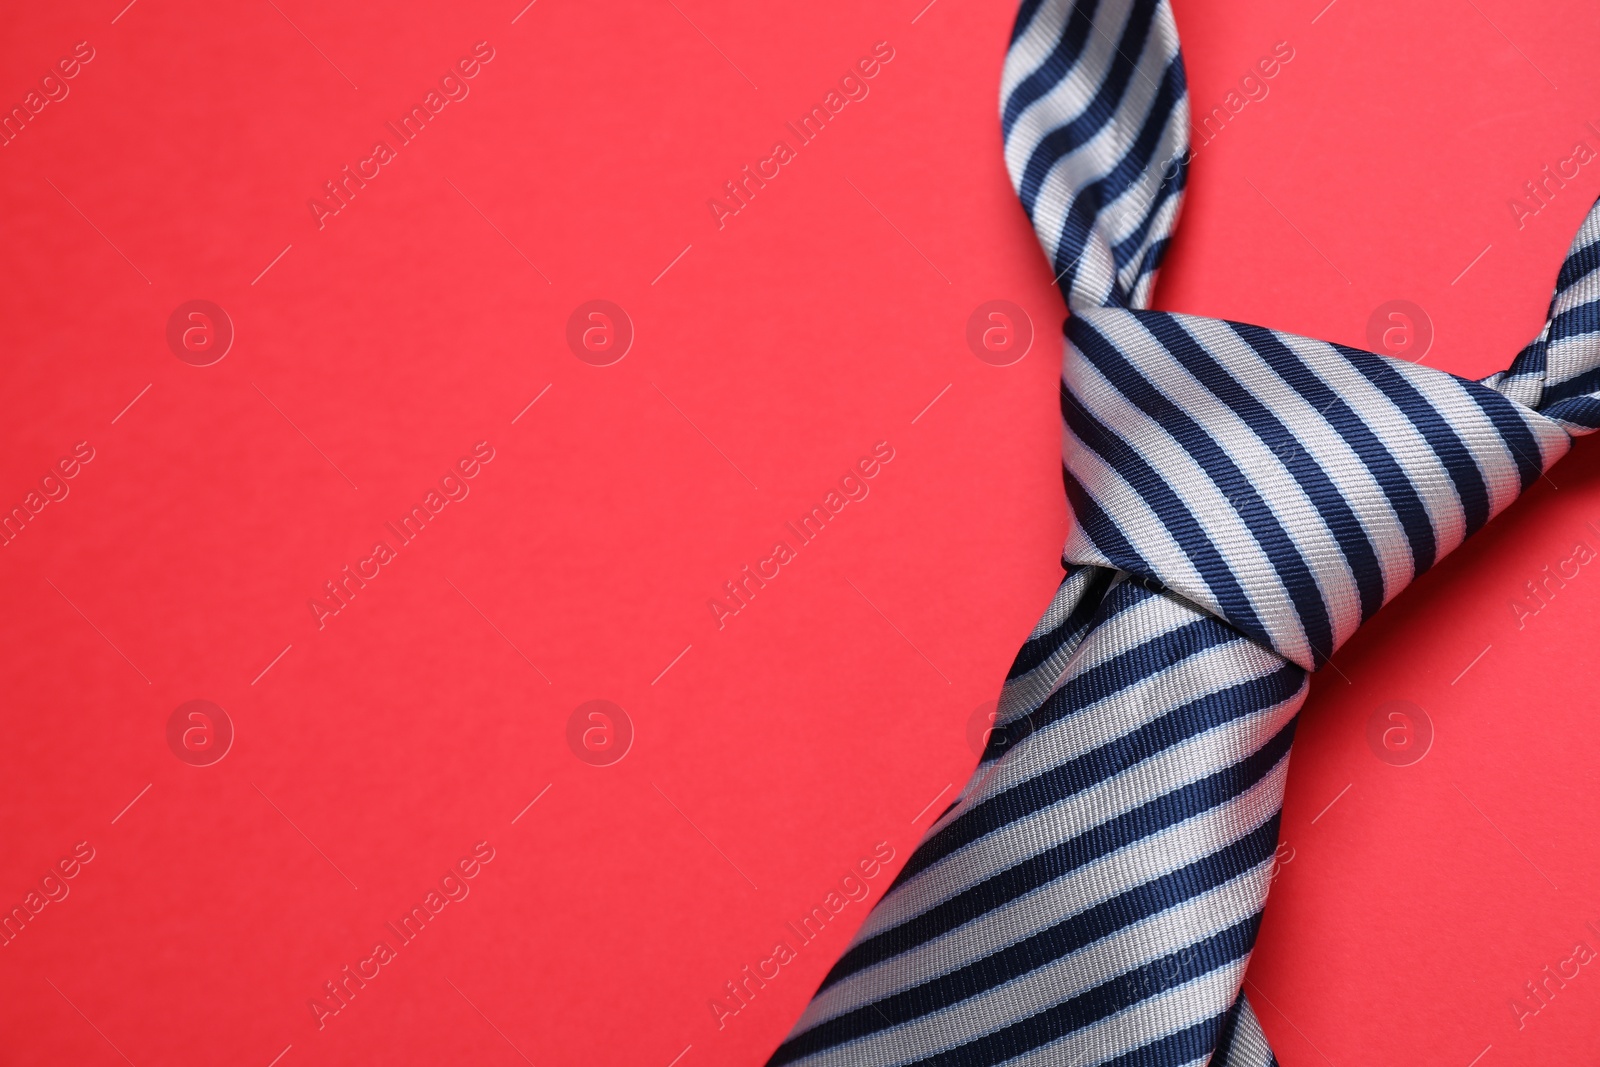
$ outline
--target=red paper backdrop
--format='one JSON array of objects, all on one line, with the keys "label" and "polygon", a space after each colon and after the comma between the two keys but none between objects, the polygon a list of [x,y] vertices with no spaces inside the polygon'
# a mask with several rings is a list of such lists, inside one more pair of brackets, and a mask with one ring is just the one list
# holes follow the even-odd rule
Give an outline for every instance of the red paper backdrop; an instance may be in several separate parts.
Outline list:
[{"label": "red paper backdrop", "polygon": [[[855,902],[722,1027],[708,1004],[881,841],[898,865],[974,763],[968,729],[1055,586],[1064,529],[1055,393],[1062,305],[1001,166],[995,94],[1013,9],[1008,2],[740,5],[702,0],[364,6],[256,0],[233,6],[117,0],[10,8],[0,38],[0,100],[38,109],[0,154],[6,284],[0,288],[0,506],[44,505],[0,555],[4,604],[1,905],[43,904],[0,953],[0,1061],[22,1064],[760,1064],[871,905]],[[1600,975],[1573,948],[1600,945],[1594,568],[1586,564],[1533,613],[1523,585],[1600,542],[1600,452],[1588,441],[1510,512],[1366,628],[1317,681],[1295,745],[1281,867],[1249,981],[1284,1064],[1577,1062],[1600,1044]],[[1558,262],[1600,183],[1590,163],[1534,213],[1510,203],[1582,143],[1600,150],[1600,30],[1584,2],[1176,2],[1196,112],[1212,110],[1281,41],[1294,57],[1201,151],[1159,304],[1364,345],[1374,309],[1407,299],[1432,322],[1431,365],[1477,376],[1503,366],[1540,324]],[[708,604],[881,441],[892,454],[868,488],[721,628]],[[877,45],[892,56],[845,111],[721,226],[707,204]],[[1021,362],[996,368],[967,348],[968,316],[995,298],[1026,308],[1036,339]],[[199,298],[221,306],[236,335],[220,363],[191,366],[166,341],[174,309]],[[634,336],[621,361],[594,367],[568,349],[568,317],[596,298],[623,307]],[[1422,709],[1434,736],[1422,762],[1396,767],[1368,742],[1371,717],[1394,700]],[[624,708],[632,747],[609,767],[580,760],[607,736],[568,731],[575,708],[597,698]],[[481,461],[412,544],[388,530],[478,446]],[[223,723],[169,744],[169,720],[191,699],[220,705],[234,734],[224,759],[197,767]],[[460,864],[470,872],[413,942],[389,930]],[[346,565],[377,573],[323,623],[308,605]],[[336,1013],[310,1007],[346,966],[378,970]],[[440,109],[410,144],[388,128],[433,90]],[[307,205],[353,167],[339,212]],[[94,458],[42,483],[80,441]],[[440,82],[480,42],[473,78]]]}]

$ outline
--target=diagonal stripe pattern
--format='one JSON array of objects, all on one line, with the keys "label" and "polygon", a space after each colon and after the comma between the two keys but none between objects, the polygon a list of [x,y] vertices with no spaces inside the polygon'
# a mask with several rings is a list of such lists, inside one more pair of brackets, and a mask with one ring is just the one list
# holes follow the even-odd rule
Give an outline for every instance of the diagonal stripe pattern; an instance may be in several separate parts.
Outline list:
[{"label": "diagonal stripe pattern", "polygon": [[1069,304],[1061,394],[1064,486],[1076,519],[1062,558],[1068,574],[1012,666],[978,771],[925,837],[769,1063],[813,1067],[995,1064],[1260,1067],[1277,1063],[1241,986],[1271,879],[1290,745],[1309,678],[1366,619],[1508,505],[1571,447],[1572,436],[1600,430],[1600,203],[1590,212],[1561,267],[1545,327],[1505,371],[1480,383],[1359,350],[1244,324],[1148,309],[1154,279],[1177,219],[1187,172],[1188,104],[1177,34],[1167,0],[1024,0],[1004,70],[1000,109],[1008,169]]}]

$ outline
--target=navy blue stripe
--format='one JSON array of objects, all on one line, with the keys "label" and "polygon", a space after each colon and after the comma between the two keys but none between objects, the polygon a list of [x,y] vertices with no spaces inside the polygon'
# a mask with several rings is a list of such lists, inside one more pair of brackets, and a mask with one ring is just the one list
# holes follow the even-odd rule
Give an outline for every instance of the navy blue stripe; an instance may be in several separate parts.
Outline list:
[{"label": "navy blue stripe", "polygon": [[1473,381],[1461,380],[1462,388],[1476,403],[1493,424],[1514,460],[1519,473],[1520,491],[1525,491],[1540,477],[1544,468],[1543,455],[1538,443],[1519,410],[1527,410],[1496,391]]},{"label": "navy blue stripe", "polygon": [[[1086,40],[1093,27],[1093,20],[1099,0],[1084,0],[1074,6],[1064,26],[1061,38],[1042,63],[1016,86],[1005,103],[1001,122],[1003,139],[1009,137],[1012,127],[1025,110],[1056,87],[1081,57]],[[1018,30],[1020,34],[1021,18],[1019,13]]]},{"label": "navy blue stripe", "polygon": [[1417,429],[1446,470],[1454,485],[1463,510],[1467,537],[1479,530],[1489,517],[1489,500],[1484,478],[1470,451],[1432,404],[1379,355],[1341,345],[1332,346],[1392,402]]},{"label": "navy blue stripe", "polygon": [[1334,645],[1331,617],[1318,582],[1293,539],[1287,533],[1254,484],[1210,434],[1144,376],[1109,339],[1100,334],[1079,315],[1069,321],[1068,335],[1076,348],[1131,402],[1172,436],[1223,493],[1261,547],[1294,605],[1318,666],[1332,653]]},{"label": "navy blue stripe", "polygon": [[1023,0],[1014,23],[1010,40],[1008,44],[1008,50],[1028,28],[1044,0]]},{"label": "navy blue stripe", "polygon": [[[1559,272],[1555,287],[1556,294],[1563,293],[1595,270],[1600,270],[1600,241],[1596,241],[1585,246],[1570,251]],[[1600,206],[1599,200],[1595,206]]]},{"label": "navy blue stripe", "polygon": [[1363,622],[1377,612],[1384,602],[1383,572],[1374,547],[1344,495],[1296,437],[1283,423],[1208,352],[1174,317],[1162,315],[1142,315],[1140,321],[1203,386],[1232,410],[1270,450],[1295,480],[1335,538],[1358,588]]},{"label": "navy blue stripe", "polygon": [[1561,401],[1541,412],[1548,417],[1562,420],[1572,424],[1592,429],[1600,428],[1600,398],[1592,396],[1584,396]]},{"label": "navy blue stripe", "polygon": [[1135,69],[1136,58],[1140,55],[1150,31],[1156,0],[1135,0],[1134,7],[1124,28],[1110,65],[1093,98],[1080,114],[1062,126],[1054,129],[1035,146],[1018,185],[1018,194],[1031,219],[1039,191],[1045,177],[1063,155],[1088,142],[1114,118]]},{"label": "navy blue stripe", "polygon": [[[1384,493],[1408,540],[1413,560],[1413,578],[1429,569],[1437,559],[1437,539],[1424,503],[1400,464],[1361,418],[1286,345],[1271,331],[1260,327],[1230,322],[1229,326],[1254,349],[1257,355],[1333,427],[1360,459]],[[1148,315],[1161,313],[1140,313],[1141,321]]]},{"label": "navy blue stripe", "polygon": [[[1276,813],[1258,827],[1228,845],[1196,861],[1115,896],[994,953],[932,979],[836,1016],[785,1042],[772,1060],[773,1067],[922,1018],[1042,968],[1118,931],[1214,889],[1263,864],[1273,854],[1278,841],[1279,817]],[[1152,975],[1129,990],[1140,999],[1151,997],[1176,984],[1174,971]]]},{"label": "navy blue stripe", "polygon": [[[1146,1045],[1098,1065],[1098,1067],[1169,1067],[1173,1064],[1188,1064],[1200,1059],[1215,1046],[1219,1030],[1224,1024],[1225,1014],[1220,1014],[1161,1038]],[[1216,1067],[1225,1067],[1225,1060],[1214,1056],[1210,1063]]]},{"label": "navy blue stripe", "polygon": [[[1188,170],[1187,152],[1183,152],[1178,158],[1170,173],[1163,173],[1155,192],[1145,209],[1140,223],[1131,234],[1113,246],[1113,252],[1118,262],[1129,263],[1143,245],[1157,217],[1169,199],[1182,193],[1185,187]],[[1163,236],[1156,243],[1164,246],[1170,240]],[[1176,74],[1181,77],[1184,69],[1178,64]]]},{"label": "navy blue stripe", "polygon": [[1566,310],[1551,320],[1546,344],[1552,344],[1571,337],[1594,333],[1600,330],[1600,300],[1594,300]]},{"label": "navy blue stripe", "polygon": [[1150,244],[1140,265],[1139,272],[1130,285],[1130,289],[1135,288],[1145,276],[1154,274],[1159,270],[1171,242],[1166,237]]},{"label": "navy blue stripe", "polygon": [[[1070,300],[1073,281],[1079,272],[1081,254],[1087,246],[1102,208],[1122,196],[1148,169],[1156,146],[1171,117],[1171,112],[1186,91],[1181,60],[1176,58],[1167,65],[1156,96],[1136,138],[1124,155],[1102,179],[1076,190],[1063,222],[1053,262],[1064,295]],[[1130,258],[1116,256],[1113,249],[1113,262],[1119,275],[1128,264]],[[1120,297],[1115,306],[1126,306],[1126,292],[1114,292],[1113,297]],[[1035,160],[1048,147],[1052,133],[1035,152]],[[1039,178],[1048,173],[1047,167]]]},{"label": "navy blue stripe", "polygon": [[1237,1028],[1243,1001],[1242,996],[1236,996],[1232,1005],[1225,1014],[1220,1031],[1216,1037],[1215,1044],[1210,1063],[1218,1067],[1228,1067],[1228,1062]]},{"label": "navy blue stripe", "polygon": [[1102,553],[1124,571],[1152,576],[1153,569],[1125,538],[1121,531],[1064,465],[1062,469],[1064,489],[1074,517],[1085,534]]},{"label": "navy blue stripe", "polygon": [[[1281,704],[1300,690],[1306,673],[1296,665],[1285,663],[1274,673],[1200,696],[1122,736],[1010,788],[974,806],[918,846],[907,866],[915,866],[912,876],[934,865],[945,857],[1014,822],[1063,801],[1208,730]],[[1097,691],[1083,699],[1102,699],[1111,693]],[[1138,670],[1141,665],[1120,664],[1124,672]],[[1075,702],[1068,711],[1076,711],[1082,705]]]},{"label": "navy blue stripe", "polygon": [[[1222,609],[1229,622],[1268,648],[1271,642],[1236,576],[1201,524],[1176,493],[1138,454],[1094,418],[1073,395],[1062,389],[1061,411],[1069,429],[1083,444],[1092,450],[1140,495],[1182,549]],[[1096,539],[1096,543],[1112,563],[1124,570],[1157,578],[1156,573],[1137,554],[1127,560],[1111,554],[1107,545]],[[1069,318],[1069,343],[1074,343],[1074,324],[1081,324],[1081,316]]]},{"label": "navy blue stripe", "polygon": [[1099,858],[1239,796],[1266,776],[1291,747],[1296,720],[1291,719],[1253,754],[1210,775],[1162,795],[991,876],[900,925],[855,943],[840,959],[819,988],[819,992],[854,973],[926,943]]},{"label": "navy blue stripe", "polygon": [[1258,913],[1180,952],[1119,976],[1070,1000],[956,1048],[914,1062],[919,1067],[993,1067],[1121,1011],[1138,1001],[1133,991],[1154,972],[1174,964],[1183,981],[1195,979],[1246,956],[1254,945],[1261,918]]},{"label": "navy blue stripe", "polygon": [[1546,355],[1547,345],[1542,337],[1531,342],[1521,350],[1504,373],[1507,377],[1542,376],[1546,369]]},{"label": "navy blue stripe", "polygon": [[[1600,390],[1600,365],[1590,370],[1555,384],[1546,386],[1541,398],[1540,409],[1556,402]],[[1600,347],[1599,340],[1596,347]]]},{"label": "navy blue stripe", "polygon": [[[1008,681],[1028,673],[1037,668],[1065,644],[1083,630],[1093,616],[1114,572],[1106,568],[1094,567],[1090,576],[1081,595],[1062,621],[1045,634],[1027,640],[1017,654],[1006,676]],[[1073,577],[1069,574],[1063,581],[1063,585]]]},{"label": "navy blue stripe", "polygon": [[[1030,735],[1072,714],[1093,702],[1107,697],[1202,652],[1244,638],[1221,620],[1203,614],[1196,620],[1141,643],[1069,679],[1026,718],[1013,720],[1004,725],[1007,747],[1014,748]],[[1158,595],[1130,582],[1117,590],[1139,598]],[[1096,621],[1096,627],[1106,625],[1106,619]]]}]

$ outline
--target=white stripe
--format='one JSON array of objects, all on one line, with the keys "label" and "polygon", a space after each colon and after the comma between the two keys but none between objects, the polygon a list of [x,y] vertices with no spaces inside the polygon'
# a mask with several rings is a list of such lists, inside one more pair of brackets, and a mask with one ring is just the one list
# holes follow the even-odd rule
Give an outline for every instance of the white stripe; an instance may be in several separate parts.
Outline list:
[{"label": "white stripe", "polygon": [[[1183,950],[1259,912],[1271,869],[1270,859],[1226,883],[1024,975],[915,1020],[821,1052],[802,1061],[812,1067],[851,1067],[862,1062],[908,1061],[927,1056],[991,1033],[1066,1001],[1113,978]],[[1147,1022],[1130,1035],[1126,1023],[1121,1027],[1102,1027],[1100,1037],[1122,1046],[1133,1035],[1136,1047],[1151,1038]],[[1183,985],[1139,1001],[1147,1005],[1183,991]],[[1135,1005],[1121,1014],[1137,1016],[1140,1009]],[[1216,1013],[1210,1004],[1204,1010],[1206,1017]]]},{"label": "white stripe", "polygon": [[1204,650],[1144,676],[1117,693],[1081,707],[1023,738],[1000,764],[982,776],[982,796],[968,801],[968,806],[1022,784],[1118,739],[1172,712],[1176,707],[1245,682],[1263,678],[1282,668],[1285,661],[1252,642],[1239,638]]},{"label": "white stripe", "polygon": [[[1070,715],[1022,739],[1007,756],[974,775],[963,790],[957,805],[929,830],[930,835],[962,815],[976,800],[1005,791],[1126,732],[1111,732],[1115,722],[1102,720],[1105,713],[1097,710],[1117,697],[1111,694],[1094,704],[1073,708]],[[1206,618],[1206,614],[1179,600],[1141,592],[1139,601],[1108,619],[1102,617],[1091,638],[1080,644],[1058,682],[1058,687],[1137,647]],[[1245,677],[1259,677],[1281,668],[1283,660],[1241,637],[1199,653],[1207,658],[1186,669],[1213,679],[1216,686],[1226,687],[1225,680],[1242,669],[1229,663],[1232,656],[1247,664]],[[1060,737],[1068,737],[1070,749],[1058,752],[1050,747]],[[1172,671],[1186,666],[1189,661],[1168,664],[1165,670]],[[1165,712],[1151,707],[1152,718]],[[1148,677],[1138,683],[1149,685]]]},{"label": "white stripe", "polygon": [[[1049,91],[1037,97],[1018,115],[1004,146],[1005,161],[1015,190],[1020,194],[1020,180],[1038,145],[1051,131],[1080,117],[1094,98],[1116,56],[1115,46],[1130,13],[1129,5],[1103,2],[1092,18],[1093,24],[1082,49],[1064,75]],[[1057,42],[1052,41],[1040,54],[1041,63]],[[1003,94],[1008,98],[1012,89]]]},{"label": "white stripe", "polygon": [[1050,2],[1039,4],[1028,27],[1010,47],[1003,66],[1000,92],[1001,113],[1003,117],[1006,102],[1019,85],[1039,69],[1050,56],[1059,42],[1072,4]]},{"label": "white stripe", "polygon": [[[1246,344],[1239,342],[1229,361],[1236,369],[1240,380],[1249,383],[1251,393],[1268,405],[1323,470],[1355,513],[1373,547],[1383,574],[1386,602],[1414,579],[1414,561],[1400,516],[1377,479],[1343,433],[1333,424],[1330,410],[1338,401],[1323,401],[1318,407],[1295,390]],[[1186,316],[1180,322],[1192,332],[1199,328]]]},{"label": "white stripe", "polygon": [[1215,1067],[1266,1067],[1273,1062],[1274,1057],[1255,1012],[1247,997],[1241,997],[1232,1045],[1227,1063]]},{"label": "white stripe", "polygon": [[1086,1067],[1101,1063],[1216,1014],[1228,1004],[1241,982],[1248,961],[1248,957],[1227,964],[1185,985],[1139,1003],[1125,1012],[1100,1021],[1044,1047],[1007,1061],[1005,1067]]},{"label": "white stripe", "polygon": [[1289,760],[1286,756],[1259,782],[1233,800],[1168,827],[1051,882],[917,948],[865,968],[819,994],[801,1022],[806,1029],[872,1001],[878,1001],[993,954],[1113,898],[1220,851],[1255,830],[1280,810]]},{"label": "white stripe", "polygon": [[[1060,683],[1068,663],[1093,621],[1092,615],[1075,633],[1068,635],[1058,648],[1031,670],[1004,683],[997,705],[995,725],[1003,725],[1029,714],[1039,706]],[[1059,587],[1044,615],[1029,637],[1030,641],[1038,639],[1060,626],[1078,606],[1088,586],[1094,581],[1097,571],[1082,567],[1069,575]]]},{"label": "white stripe", "polygon": [[[1515,457],[1487,414],[1468,394],[1464,385],[1457,378],[1400,361],[1394,368],[1436,411],[1466,445],[1483,477],[1488,493],[1490,518],[1498,514],[1521,494],[1521,484]],[[1542,466],[1542,454],[1526,457],[1533,462]]]},{"label": "white stripe", "polygon": [[[1117,470],[1068,430],[1063,436],[1063,464],[1104,509],[1106,497],[1115,496],[1117,511],[1107,514],[1120,529],[1140,529],[1143,533],[1143,540],[1157,545],[1144,558],[1170,561],[1161,580],[1197,603],[1209,605],[1213,599],[1203,578],[1155,512]],[[1065,543],[1063,557],[1076,563],[1117,567],[1091,539],[1081,522],[1074,522]]]},{"label": "white stripe", "polygon": [[[878,904],[862,928],[862,939],[905,923],[1004,870],[1079,837],[1144,804],[1221,771],[1249,757],[1271,739],[1303,702],[1305,688],[1282,704],[1231,721],[1168,748],[1094,786],[1020,818],[954,851],[901,885]],[[1181,691],[1172,697],[1176,702],[1192,699]],[[1172,683],[1179,689],[1198,678]]]},{"label": "white stripe", "polygon": [[[1139,353],[1138,369],[1151,384],[1189,417],[1232,462],[1288,536],[1315,581],[1332,623],[1335,646],[1349,637],[1361,620],[1360,601],[1354,571],[1342,552],[1324,550],[1337,544],[1336,536],[1288,466],[1234,411],[1196,378],[1149,333],[1139,330],[1143,342],[1118,346]],[[1268,368],[1259,367],[1259,377],[1242,378],[1238,357],[1248,347],[1219,321],[1187,318],[1178,323],[1234,381],[1251,381],[1250,395],[1271,409],[1292,389]],[[1222,506],[1233,510],[1242,529],[1253,526],[1225,496]],[[1207,510],[1203,521],[1208,530],[1217,528],[1219,516]],[[1320,466],[1310,448],[1290,431],[1304,450],[1303,458]],[[1303,633],[1297,611],[1295,632]]]},{"label": "white stripe", "polygon": [[[1246,598],[1279,652],[1301,664],[1311,663],[1310,646],[1284,579],[1251,529],[1218,485],[1163,424],[1134,405],[1070,342],[1062,376],[1079,403],[1120,442],[1137,442],[1137,452],[1194,517],[1196,524],[1243,588]],[[1142,558],[1151,563],[1161,580],[1220,615],[1221,590],[1207,584],[1187,585],[1175,571],[1180,559],[1187,564],[1191,558],[1160,519],[1152,524],[1141,523],[1129,505],[1136,499],[1144,509],[1143,495],[1119,477],[1115,482],[1096,484],[1085,480],[1085,486]],[[1112,308],[1080,313],[1098,329],[1110,320],[1134,321],[1124,312]]]},{"label": "white stripe", "polygon": [[1327,343],[1281,333],[1277,337],[1298,356],[1324,384],[1337,393],[1398,462],[1423,505],[1438,545],[1436,560],[1462,541],[1465,529],[1465,517],[1451,477],[1424,435],[1389,398]]},{"label": "white stripe", "polygon": [[[1042,183],[1032,211],[1035,229],[1053,264],[1058,257],[1063,223],[1078,192],[1105,177],[1132,147],[1157,95],[1160,79],[1171,56],[1170,46],[1154,31],[1147,38],[1112,120],[1103,125],[1089,141],[1056,159]],[[1140,199],[1125,194],[1113,203],[1101,206],[1093,223],[1093,234],[1081,253],[1074,285],[1074,306],[1100,303],[1111,292],[1116,274],[1110,245],[1128,236],[1143,219],[1143,211],[1118,211],[1118,207],[1141,207]],[[1013,128],[1013,144],[1020,133],[1026,137],[1047,121],[1053,129],[1065,124],[1058,109],[1050,106],[1057,93],[1038,101]],[[1071,100],[1074,118],[1102,87],[1099,82],[1058,87]],[[1046,130],[1029,138],[1034,145],[1050,132]],[[1097,34],[1095,43],[1109,49],[1104,37]],[[1024,170],[1012,167],[1014,181]]]}]

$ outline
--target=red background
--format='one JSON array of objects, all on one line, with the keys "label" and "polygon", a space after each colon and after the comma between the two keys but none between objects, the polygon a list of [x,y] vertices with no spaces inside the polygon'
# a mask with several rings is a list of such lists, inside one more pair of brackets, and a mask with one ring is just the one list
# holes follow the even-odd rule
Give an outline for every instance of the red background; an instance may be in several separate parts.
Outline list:
[{"label": "red background", "polygon": [[[1059,296],[1002,169],[995,98],[1013,4],[969,0],[747,6],[706,0],[389,5],[97,3],[10,6],[0,36],[0,101],[17,102],[81,39],[96,55],[0,156],[5,283],[0,289],[0,505],[19,504],[56,459],[87,439],[96,457],[0,556],[2,904],[11,909],[81,840],[96,856],[0,955],[0,1061],[153,1064],[759,1064],[783,1035],[867,908],[856,903],[720,1031],[707,1003],[880,840],[904,856],[974,763],[966,732],[1053,590],[1067,518],[1058,473]],[[1600,927],[1594,573],[1587,567],[1519,630],[1510,600],[1581,541],[1600,549],[1600,456],[1589,440],[1507,514],[1366,628],[1317,680],[1297,740],[1282,833],[1294,856],[1281,868],[1249,979],[1284,1064],[1575,1062],[1600,1046],[1600,974],[1592,963],[1519,1024],[1510,1000]],[[1175,0],[1196,110],[1209,110],[1279,40],[1296,56],[1199,156],[1159,303],[1365,346],[1368,315],[1392,298],[1423,306],[1437,331],[1428,364],[1475,376],[1501,368],[1539,327],[1559,260],[1600,185],[1595,163],[1521,226],[1507,202],[1581,140],[1600,149],[1600,30],[1585,3]],[[707,603],[881,439],[897,452],[858,502],[719,632]],[[705,203],[880,40],[896,55],[832,126],[719,231]],[[470,489],[320,631],[307,603],[481,439],[497,452]],[[470,888],[320,1030],[307,1002],[482,840],[496,851]],[[306,203],[483,39],[496,55],[420,137],[320,230]],[[1026,307],[1038,338],[1021,363],[996,369],[966,349],[967,316],[991,298]],[[593,297],[624,306],[637,334],[623,361],[597,369],[567,350],[567,316]],[[167,316],[194,297],[219,303],[238,333],[225,360],[200,369],[167,349]],[[191,698],[223,706],[237,734],[221,763],[189,767],[167,747],[167,718]],[[586,766],[565,740],[573,708],[599,697],[624,707],[636,734],[621,763]],[[1396,699],[1425,709],[1436,739],[1415,766],[1382,763],[1365,741],[1373,710]]]}]

